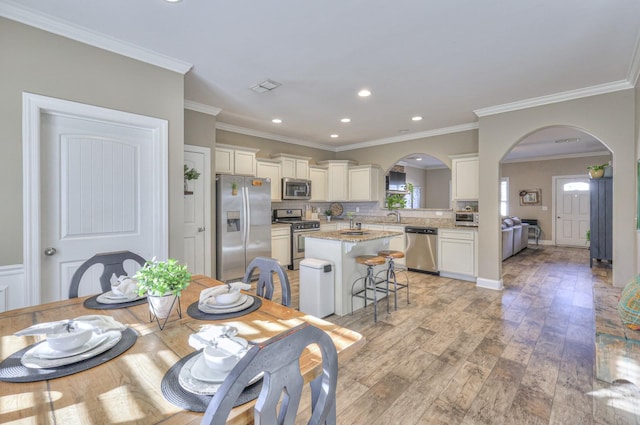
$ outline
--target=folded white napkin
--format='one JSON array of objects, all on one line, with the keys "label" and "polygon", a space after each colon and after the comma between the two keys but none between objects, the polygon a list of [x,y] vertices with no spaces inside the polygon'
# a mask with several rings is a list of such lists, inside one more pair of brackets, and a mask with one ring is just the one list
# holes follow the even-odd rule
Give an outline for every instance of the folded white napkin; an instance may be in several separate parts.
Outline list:
[{"label": "folded white napkin", "polygon": [[[218,285],[201,291],[199,298],[199,305],[206,304],[208,299],[220,294],[228,292],[229,290],[227,285]],[[251,285],[246,283],[240,282],[234,282],[229,284],[232,291],[247,290],[251,289]]]},{"label": "folded white napkin", "polygon": [[237,335],[237,330],[235,327],[224,325],[204,325],[198,333],[190,335],[188,341],[189,345],[197,350],[201,349],[215,341],[223,335],[231,337]]},{"label": "folded white napkin", "polygon": [[115,277],[115,274],[113,274],[111,280],[111,290],[113,294],[122,296],[126,298],[131,300],[137,298],[138,294],[137,281],[131,277],[125,276]]},{"label": "folded white napkin", "polygon": [[13,334],[16,336],[37,335],[50,333],[63,324],[72,323],[72,322],[84,329],[92,329],[94,332],[99,334],[114,330],[124,331],[127,327],[127,326],[117,321],[110,316],[102,315],[87,315],[83,316],[80,316],[75,319],[41,323],[29,327]]}]

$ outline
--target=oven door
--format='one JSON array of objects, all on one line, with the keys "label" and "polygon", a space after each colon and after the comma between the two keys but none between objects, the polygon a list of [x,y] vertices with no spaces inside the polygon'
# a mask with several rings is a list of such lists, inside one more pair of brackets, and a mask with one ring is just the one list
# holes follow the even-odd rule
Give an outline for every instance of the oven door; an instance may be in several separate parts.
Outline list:
[{"label": "oven door", "polygon": [[305,258],[305,240],[304,236],[310,232],[319,231],[319,229],[309,229],[300,231],[292,232],[292,256],[291,254],[292,260],[291,264],[289,267],[290,270],[298,270],[300,262]]}]

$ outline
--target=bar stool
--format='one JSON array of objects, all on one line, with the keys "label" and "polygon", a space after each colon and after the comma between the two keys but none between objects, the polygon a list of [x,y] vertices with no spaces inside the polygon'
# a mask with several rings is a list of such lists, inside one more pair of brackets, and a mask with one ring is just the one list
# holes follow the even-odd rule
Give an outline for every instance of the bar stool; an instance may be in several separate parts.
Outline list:
[{"label": "bar stool", "polygon": [[[382,273],[386,273],[386,282],[387,292],[393,292],[394,296],[394,307],[397,311],[397,292],[406,287],[407,297],[407,303],[410,304],[409,297],[409,280],[407,275],[404,270],[397,270],[404,275],[404,283],[398,283],[396,274],[395,259],[404,258],[405,254],[401,251],[393,250],[382,250],[377,253],[379,256],[388,260],[388,268],[379,272],[376,277],[378,284],[385,281],[379,279],[378,275]],[[391,284],[393,284],[393,289],[391,289]]]},{"label": "bar stool", "polygon": [[[374,307],[374,322],[377,322],[377,292],[383,292],[389,295],[388,280],[386,289],[378,286],[379,284],[385,282],[383,281],[377,282],[373,272],[375,266],[382,265],[386,262],[385,258],[375,255],[363,255],[355,257],[356,263],[367,266],[367,275],[356,279],[352,285],[351,292],[351,314],[353,314],[353,297],[362,298],[364,301],[364,306],[367,307],[367,300],[372,300]],[[356,290],[354,289],[356,285],[361,279],[364,283],[363,288]],[[372,297],[368,297],[368,290],[372,291]],[[389,304],[387,301],[387,312],[389,312]]]}]

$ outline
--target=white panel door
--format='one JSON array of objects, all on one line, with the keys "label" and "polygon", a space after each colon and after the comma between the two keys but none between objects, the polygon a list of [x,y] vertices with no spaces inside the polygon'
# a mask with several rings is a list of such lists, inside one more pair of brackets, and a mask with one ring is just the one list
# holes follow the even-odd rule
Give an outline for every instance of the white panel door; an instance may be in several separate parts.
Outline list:
[{"label": "white panel door", "polygon": [[[148,129],[53,114],[43,114],[41,124],[41,246],[43,250],[41,265],[41,302],[49,302],[67,298],[71,277],[80,264],[97,253],[129,250],[149,259],[154,256],[153,247],[154,200],[152,132]],[[99,284],[94,278],[102,271],[97,266],[80,284],[79,296],[101,292]],[[128,275],[134,273],[136,269],[133,262],[127,266]]]},{"label": "white panel door", "polygon": [[185,145],[184,154],[184,163],[190,168],[194,168],[201,173],[199,178],[188,182],[190,194],[184,194],[184,258],[189,271],[193,274],[211,275],[211,259],[210,200],[210,149]]},{"label": "white panel door", "polygon": [[590,197],[589,186],[587,177],[564,177],[556,179],[556,228],[556,245],[586,247],[586,232],[589,228],[590,208],[589,203]]}]

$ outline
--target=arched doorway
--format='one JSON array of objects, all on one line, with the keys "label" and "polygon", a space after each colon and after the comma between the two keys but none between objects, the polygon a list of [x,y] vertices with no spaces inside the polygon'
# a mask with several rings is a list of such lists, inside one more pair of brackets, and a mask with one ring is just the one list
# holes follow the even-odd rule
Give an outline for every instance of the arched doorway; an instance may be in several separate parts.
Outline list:
[{"label": "arched doorway", "polygon": [[[589,180],[587,167],[594,165],[612,164],[612,154],[602,142],[592,135],[581,129],[565,126],[551,126],[534,131],[520,139],[504,156],[500,162],[500,176],[502,184],[507,184],[509,188],[508,215],[537,222],[541,231],[540,240],[542,244],[578,247],[588,249],[587,232],[590,226],[590,203]],[[523,202],[520,193],[539,193],[538,202]]]},{"label": "arched doorway", "polygon": [[451,209],[451,169],[440,160],[430,155],[423,153],[413,153],[400,159],[385,172],[385,182],[386,196],[393,195],[403,195],[405,200],[404,209]]}]

